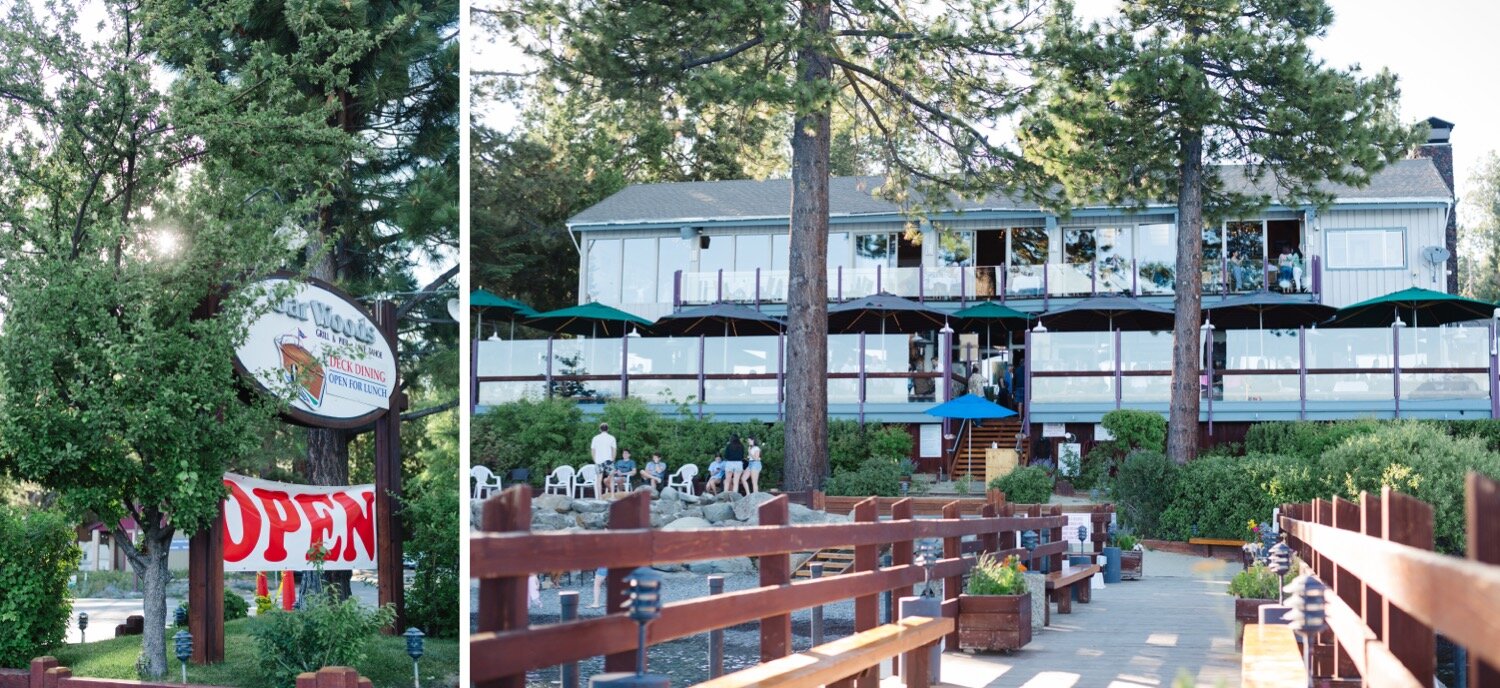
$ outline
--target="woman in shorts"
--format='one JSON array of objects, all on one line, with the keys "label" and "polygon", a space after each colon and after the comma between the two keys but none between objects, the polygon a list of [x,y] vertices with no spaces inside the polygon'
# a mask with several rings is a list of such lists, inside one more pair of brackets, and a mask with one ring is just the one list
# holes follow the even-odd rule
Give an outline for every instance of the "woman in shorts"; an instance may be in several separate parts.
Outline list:
[{"label": "woman in shorts", "polygon": [[725,463],[726,481],[726,491],[735,492],[739,490],[745,466],[745,448],[737,435],[732,435],[724,449],[723,454]]},{"label": "woman in shorts", "polygon": [[745,438],[748,445],[748,466],[745,475],[745,479],[750,486],[750,492],[760,492],[758,479],[763,467],[761,455],[761,448],[753,438]]},{"label": "woman in shorts", "polygon": [[715,494],[722,488],[725,478],[725,468],[722,456],[715,456],[708,468],[708,480],[704,489],[706,494]]}]

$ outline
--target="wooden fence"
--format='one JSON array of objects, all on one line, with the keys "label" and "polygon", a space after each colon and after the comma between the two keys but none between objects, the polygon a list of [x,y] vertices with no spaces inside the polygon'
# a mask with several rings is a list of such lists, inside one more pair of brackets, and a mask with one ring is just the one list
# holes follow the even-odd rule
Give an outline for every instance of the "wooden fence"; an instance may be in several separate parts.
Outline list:
[{"label": "wooden fence", "polygon": [[[649,526],[649,495],[639,491],[610,505],[609,531],[531,534],[531,490],[517,485],[484,502],[481,532],[471,538],[471,576],[480,580],[477,631],[470,640],[471,679],[480,688],[524,686],[525,672],[605,655],[605,671],[633,671],[637,644],[635,623],[619,610],[603,617],[529,627],[526,582],[529,574],[607,568],[608,609],[620,610],[627,597],[625,578],[636,567],[738,557],[758,557],[761,587],[666,604],[648,630],[648,645],[758,621],[762,663],[791,654],[791,613],[854,598],[856,633],[877,627],[878,595],[889,590],[897,596],[909,595],[926,578],[923,568],[913,564],[915,540],[941,539],[943,553],[933,569],[933,580],[942,580],[943,615],[954,618],[963,576],[973,564],[973,557],[964,555],[963,537],[975,536],[978,551],[1027,556],[1018,545],[1018,533],[1034,529],[1045,536],[1032,556],[1049,559],[1050,570],[1059,570],[1068,544],[1061,533],[1068,520],[1056,508],[985,502],[980,518],[961,518],[957,501],[947,503],[940,518],[916,520],[911,498],[892,503],[892,521],[879,521],[876,498],[865,498],[853,507],[853,523],[788,526],[788,498],[783,494],[759,506],[759,526],[685,531],[652,530]],[[837,547],[853,547],[856,560],[851,572],[833,577],[792,582],[790,554]],[[883,568],[877,565],[878,550],[890,544],[893,564]],[[857,685],[874,688],[874,677],[865,677]],[[956,633],[946,638],[949,649],[957,649]],[[1035,514],[1028,517],[1013,515],[1019,508]]]},{"label": "wooden fence", "polygon": [[[213,688],[193,684],[144,682],[132,680],[75,677],[69,668],[60,666],[58,660],[49,656],[32,659],[30,668],[20,670],[0,669],[0,688]],[[372,683],[368,678],[361,677],[355,669],[346,667],[327,667],[315,673],[302,673],[297,677],[295,688],[373,688]]]},{"label": "wooden fence", "polygon": [[1433,508],[1415,498],[1385,489],[1378,497],[1364,492],[1357,503],[1340,498],[1282,506],[1281,524],[1290,545],[1318,578],[1328,586],[1327,621],[1329,629],[1315,640],[1309,670],[1314,678],[1364,680],[1369,686],[1432,687],[1435,664],[1435,632],[1468,649],[1468,685],[1472,688],[1496,688],[1500,681],[1500,564],[1500,483],[1471,473],[1466,480],[1467,559],[1433,553]]}]

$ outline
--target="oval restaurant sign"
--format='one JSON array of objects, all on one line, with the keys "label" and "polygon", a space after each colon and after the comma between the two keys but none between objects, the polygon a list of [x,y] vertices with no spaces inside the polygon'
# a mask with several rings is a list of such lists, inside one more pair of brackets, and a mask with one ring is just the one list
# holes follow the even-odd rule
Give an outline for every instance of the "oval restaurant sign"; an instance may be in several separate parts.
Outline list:
[{"label": "oval restaurant sign", "polygon": [[223,506],[224,570],[229,571],[307,570],[314,568],[309,555],[313,546],[321,544],[325,551],[323,566],[326,570],[353,570],[376,569],[375,557],[377,549],[375,493],[374,485],[332,486],[296,485],[262,480],[226,473],[222,480],[230,493]]},{"label": "oval restaurant sign", "polygon": [[318,280],[304,281],[274,276],[247,287],[258,292],[256,314],[249,323],[246,339],[236,350],[236,364],[266,389],[291,396],[289,415],[298,421],[312,426],[351,427],[368,422],[387,410],[397,372],[395,354],[369,314],[345,294]]}]

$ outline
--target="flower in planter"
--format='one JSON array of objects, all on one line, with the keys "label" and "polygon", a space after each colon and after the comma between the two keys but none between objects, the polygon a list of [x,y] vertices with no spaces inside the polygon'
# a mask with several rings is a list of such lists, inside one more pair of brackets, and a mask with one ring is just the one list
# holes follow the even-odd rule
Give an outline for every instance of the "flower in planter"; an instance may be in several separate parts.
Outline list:
[{"label": "flower in planter", "polygon": [[1018,556],[1012,555],[999,562],[993,554],[986,553],[980,556],[971,571],[966,591],[970,595],[1019,595],[1027,592],[1027,586],[1023,575],[1027,569]]}]

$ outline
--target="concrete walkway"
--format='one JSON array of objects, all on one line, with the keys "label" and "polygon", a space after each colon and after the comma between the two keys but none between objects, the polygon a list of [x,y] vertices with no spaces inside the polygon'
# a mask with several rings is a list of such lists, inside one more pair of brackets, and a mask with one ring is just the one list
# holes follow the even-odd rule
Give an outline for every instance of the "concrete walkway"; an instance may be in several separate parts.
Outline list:
[{"label": "concrete walkway", "polygon": [[[1240,566],[1220,560],[1150,551],[1145,556],[1143,581],[1126,581],[1094,592],[1092,604],[1074,604],[1072,615],[1052,615],[1052,625],[1034,634],[1032,644],[1010,655],[945,653],[942,662],[942,685],[969,688],[1001,687],[1050,688],[1216,687],[1238,687],[1240,655],[1234,641],[1233,599],[1225,593],[1227,583]],[[883,685],[899,685],[899,679],[886,678]]]}]

